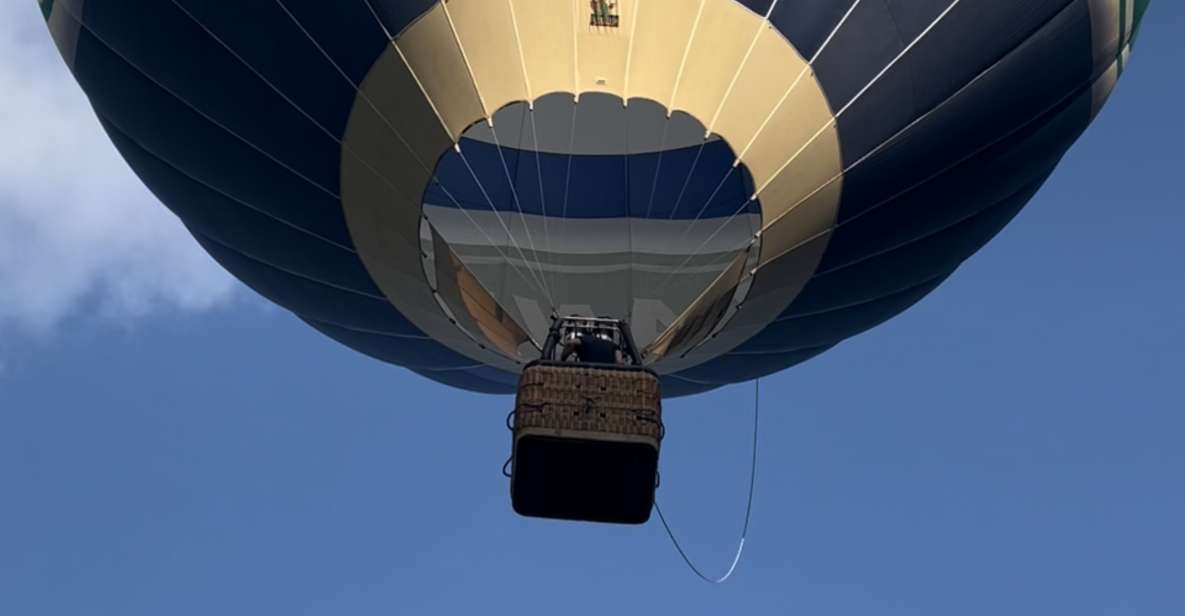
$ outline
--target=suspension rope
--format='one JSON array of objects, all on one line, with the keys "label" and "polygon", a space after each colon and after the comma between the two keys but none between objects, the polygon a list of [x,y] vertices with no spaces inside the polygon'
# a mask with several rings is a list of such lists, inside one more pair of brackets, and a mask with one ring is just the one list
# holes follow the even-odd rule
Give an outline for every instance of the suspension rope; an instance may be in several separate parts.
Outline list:
[{"label": "suspension rope", "polygon": [[699,145],[690,167],[671,211],[668,215],[668,220],[673,220],[677,213],[692,179],[695,177],[695,172],[703,152],[707,144],[710,140],[710,136],[704,136]]},{"label": "suspension rope", "polygon": [[[627,187],[626,194],[626,205],[627,251],[629,262],[627,281],[627,298],[633,298],[635,293],[636,263],[636,257],[634,241],[634,204],[630,198],[629,186],[631,173],[630,168],[631,158],[633,153],[631,140],[630,121],[628,105],[623,105],[622,111],[623,117],[622,123],[625,152],[622,158],[623,170],[623,186]],[[625,308],[625,312],[632,323],[634,319],[632,305]],[[628,98],[624,100],[628,103]]]},{"label": "suspension rope", "polygon": [[[767,115],[764,121],[742,151],[738,152],[738,162],[742,159],[766,128],[773,117],[807,74],[824,51],[830,44],[836,35],[859,5],[862,0],[854,0],[847,10],[809,60],[800,73],[787,89],[779,101]],[[736,167],[735,165],[726,174],[685,231],[679,241],[681,242],[690,234],[691,228],[695,226],[712,200]],[[693,253],[690,258],[686,259],[661,282],[659,289],[663,290],[668,282],[688,264],[697,255]],[[706,245],[728,224],[739,214],[740,210],[728,217],[708,239],[696,249],[697,253]],[[776,5],[776,1],[766,13],[765,19],[767,23]]]},{"label": "suspension rope", "polygon": [[[350,76],[312,35],[308,30],[287,7],[282,0],[275,0],[278,6],[364,102],[370,107],[396,139],[409,150],[419,166],[430,173],[432,182],[439,186],[448,198],[464,215],[467,221],[477,229],[487,242],[524,282],[529,286],[535,285],[497,244],[480,224],[475,221],[463,205],[452,194],[431,169],[421,160],[407,140],[403,137],[386,116]],[[194,16],[175,0],[171,0],[175,6],[189,17],[270,87],[286,100],[298,111],[331,137],[394,191],[400,191],[395,184],[367,163],[336,136],[316,122],[309,113],[298,106],[257,70],[237,54]],[[380,18],[369,0],[363,0],[374,20],[394,46],[394,37]],[[531,271],[524,255],[524,263]]]},{"label": "suspension rope", "polygon": [[[553,259],[554,255],[549,228],[549,215],[547,210],[546,195],[541,159],[541,152],[534,110],[534,102],[528,108],[526,112],[529,116],[533,138],[535,159],[539,193],[542,212],[542,219],[544,231],[544,239],[545,249],[547,255],[552,276],[550,285],[554,290],[555,284],[555,275]],[[553,310],[557,307],[553,306]]]},{"label": "suspension rope", "polygon": [[[800,73],[787,89],[779,101],[767,115],[764,121],[742,151],[738,152],[738,162],[742,159],[766,128],[773,117],[796,88],[862,1],[854,0],[845,13],[809,60]],[[726,219],[706,241],[702,243],[690,257],[686,259],[659,284],[660,291],[665,289],[667,283],[687,265],[697,254],[707,244],[740,213],[740,209]],[[726,174],[692,221],[684,231],[679,241],[681,243],[690,234],[691,228],[697,224],[711,202],[735,169],[735,164]],[[764,16],[767,23],[776,5],[775,1]]]},{"label": "suspension rope", "polygon": [[531,261],[526,255],[523,249],[516,240],[512,232],[499,212],[491,196],[482,183],[478,175],[467,158],[459,143],[454,148],[468,172],[486,201],[495,218],[505,233],[511,245],[522,260],[527,271],[531,276],[541,293],[549,302],[554,303],[544,284],[539,281],[536,270],[531,267]]},{"label": "suspension rope", "polygon": [[671,116],[668,114],[664,120],[663,131],[660,143],[656,165],[648,202],[644,218],[649,219],[653,206],[658,182],[662,166],[662,162],[665,150],[669,128],[670,128]]},{"label": "suspension rope", "polygon": [[[729,216],[706,238],[700,243],[694,251],[681,261],[679,265],[664,278],[657,287],[656,295],[665,290],[672,280],[687,267],[690,262],[700,255],[704,248],[710,244],[720,233],[724,231],[729,224],[747,208],[754,199],[750,197],[745,199],[737,209]],[[752,246],[752,240],[746,240]]]},{"label": "suspension rope", "polygon": [[[669,218],[673,218],[693,176],[703,150],[712,138],[716,122],[728,101],[739,78],[747,64],[763,30],[769,26],[769,19],[778,4],[778,0],[773,0],[764,15],[754,34],[746,52],[742,60],[737,67],[727,88],[711,119],[706,127],[704,138],[700,145],[691,168],[681,190],[675,206]],[[715,189],[698,211],[690,226],[695,225],[720,189],[731,175],[736,166],[729,169]],[[680,242],[687,236],[685,232]]]},{"label": "suspension rope", "polygon": [[579,101],[578,96],[574,96],[572,104],[572,112],[568,145],[563,197],[562,201],[560,222],[561,226],[560,237],[562,242],[567,242],[568,222],[567,211],[568,213],[569,197],[576,139],[577,123],[577,116],[579,108]]},{"label": "suspension rope", "polygon": [[[466,209],[447,189],[435,174],[433,170],[428,168],[423,161],[417,159],[418,163],[433,175],[433,181],[446,193],[456,206],[465,215],[466,219],[478,229],[490,245],[521,278],[530,286],[537,286],[541,292],[550,302],[550,296],[545,284],[540,282],[536,276],[535,270],[531,268],[531,264],[500,215],[477,175],[462,151],[460,141],[456,140],[454,144],[454,149],[459,156],[478,187],[486,199],[496,219],[505,232],[511,244],[522,260],[524,265],[534,282],[526,278],[520,269],[513,261],[510,256],[502,251],[481,225],[476,222],[469,214]],[[331,62],[362,98],[366,99],[372,108],[384,121],[402,142],[407,143],[380,111],[348,76],[346,72],[314,41],[312,37],[288,10],[283,5],[283,0],[275,0],[279,4],[305,34],[321,51],[324,56]],[[376,23],[402,58],[403,55],[395,41],[396,34],[390,31],[374,7],[371,0],[362,0]],[[435,110],[435,105],[424,90],[424,96]],[[414,77],[415,72],[404,57],[404,62],[412,72]],[[492,130],[493,116],[488,119]],[[499,145],[498,150],[501,156],[501,150]]]},{"label": "suspension rope", "polygon": [[[534,258],[535,264],[548,301],[554,310],[555,302],[546,281],[546,276],[528,223],[519,198],[516,182],[517,170],[517,163],[515,175],[511,173],[504,153],[504,148],[498,135],[494,121],[496,116],[490,116],[489,127],[494,140],[494,144],[511,193],[513,203],[518,213],[526,237],[530,252]],[[518,156],[521,157],[521,151],[523,131],[523,125],[520,123]],[[530,109],[524,109],[524,114],[532,113]],[[525,124],[526,118],[525,114],[521,121]]]},{"label": "suspension rope", "polygon": [[[952,0],[948,6],[922,31],[857,92],[792,155],[781,166],[774,174],[756,189],[749,201],[754,200],[789,167],[797,160],[799,156],[829,128],[838,124],[838,120],[859,100],[891,69],[946,18],[959,4],[962,0]],[[737,216],[744,207],[743,205],[722,223],[720,228],[706,240],[673,271],[669,274],[659,286],[660,290],[664,289],[667,283],[687,265],[731,220]],[[805,200],[805,198],[778,216],[774,221],[763,221],[764,228],[768,228]],[[861,1],[856,0],[837,26],[836,31],[846,22],[847,18]],[[812,58],[804,72],[811,66],[821,53],[822,47]],[[832,182],[835,178],[822,183],[819,188]],[[831,41],[830,37],[824,43],[824,47]],[[819,192],[817,188],[811,195]],[[791,89],[798,83],[797,79]],[[755,136],[750,145],[756,140]]]},{"label": "suspension rope", "polygon": [[713,584],[721,584],[728,580],[734,573],[741,559],[750,525],[751,515],[754,497],[758,447],[760,396],[760,379],[755,379],[754,384],[754,399],[751,465],[747,501],[743,525],[735,554],[727,570],[721,577],[713,578],[703,573],[693,562],[681,545],[663,513],[656,498],[654,508],[664,528],[674,547],[688,568],[698,577],[704,581]]},{"label": "suspension rope", "polygon": [[[675,245],[677,246],[683,243],[691,233],[694,228],[701,220],[707,209],[731,176],[733,172],[737,169],[737,166],[731,166],[698,210],[695,216],[690,222],[685,225],[684,229]],[[666,248],[670,248],[670,241],[668,238]],[[721,225],[725,225],[729,222],[731,222],[731,218]]]}]

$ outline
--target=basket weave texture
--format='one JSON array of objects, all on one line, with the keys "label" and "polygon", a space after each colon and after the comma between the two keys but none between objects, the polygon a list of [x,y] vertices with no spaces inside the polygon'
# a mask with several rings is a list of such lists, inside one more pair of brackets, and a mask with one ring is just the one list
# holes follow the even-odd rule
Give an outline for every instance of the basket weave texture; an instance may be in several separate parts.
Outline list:
[{"label": "basket weave texture", "polygon": [[656,448],[662,433],[660,384],[657,377],[650,371],[579,365],[536,364],[527,367],[521,375],[516,403],[515,432],[530,428],[591,432],[610,440],[615,436],[632,436],[653,439]]}]

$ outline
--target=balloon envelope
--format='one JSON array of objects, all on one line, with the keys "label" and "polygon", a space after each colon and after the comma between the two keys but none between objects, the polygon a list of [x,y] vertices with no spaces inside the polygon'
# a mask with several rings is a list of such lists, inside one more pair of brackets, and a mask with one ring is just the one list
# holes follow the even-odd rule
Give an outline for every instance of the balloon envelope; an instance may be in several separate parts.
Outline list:
[{"label": "balloon envelope", "polygon": [[535,357],[552,313],[626,318],[668,395],[693,393],[783,370],[895,316],[934,289],[1023,208],[1099,110],[1125,67],[1147,0],[933,0],[893,3],[868,0],[631,0],[564,2],[553,0],[264,0],[228,3],[187,0],[40,0],[51,34],[115,145],[142,179],[216,260],[245,283],[336,341],[447,384],[483,392],[512,392],[521,366]]}]

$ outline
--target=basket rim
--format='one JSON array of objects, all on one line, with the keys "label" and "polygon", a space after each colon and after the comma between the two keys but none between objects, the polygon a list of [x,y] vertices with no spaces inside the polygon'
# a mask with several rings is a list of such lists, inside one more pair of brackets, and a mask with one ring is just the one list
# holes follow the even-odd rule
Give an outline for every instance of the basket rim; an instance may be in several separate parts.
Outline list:
[{"label": "basket rim", "polygon": [[646,366],[642,366],[584,362],[570,362],[541,359],[537,359],[526,364],[523,369],[523,373],[534,367],[548,367],[573,369],[582,368],[604,371],[637,372],[646,373],[661,381],[661,379],[657,372]]}]

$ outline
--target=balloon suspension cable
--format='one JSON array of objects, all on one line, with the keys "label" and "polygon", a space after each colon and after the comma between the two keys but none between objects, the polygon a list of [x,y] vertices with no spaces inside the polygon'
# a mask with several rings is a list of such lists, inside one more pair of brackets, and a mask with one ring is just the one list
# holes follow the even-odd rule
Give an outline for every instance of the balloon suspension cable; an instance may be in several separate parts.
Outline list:
[{"label": "balloon suspension cable", "polygon": [[759,424],[760,392],[760,378],[754,381],[754,399],[751,466],[746,507],[743,526],[734,557],[725,573],[717,578],[710,577],[704,573],[695,565],[681,545],[664,515],[656,498],[654,508],[667,534],[676,550],[689,569],[703,581],[713,584],[723,584],[734,574],[742,556],[750,524],[754,494],[757,463]]}]

